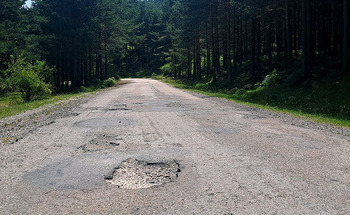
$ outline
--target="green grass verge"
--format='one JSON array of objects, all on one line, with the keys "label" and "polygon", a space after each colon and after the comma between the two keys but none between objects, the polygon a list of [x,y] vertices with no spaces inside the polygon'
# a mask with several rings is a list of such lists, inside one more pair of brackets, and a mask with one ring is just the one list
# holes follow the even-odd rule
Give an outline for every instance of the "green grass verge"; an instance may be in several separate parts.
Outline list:
[{"label": "green grass verge", "polygon": [[94,83],[90,85],[85,87],[83,86],[80,91],[63,93],[55,95],[52,95],[46,98],[40,100],[36,100],[29,102],[23,102],[19,93],[13,93],[6,96],[0,96],[0,119],[3,118],[15,115],[47,105],[56,103],[60,101],[67,100],[76,97],[85,96],[88,94],[97,92],[101,89],[107,88],[117,84],[117,80],[109,80],[109,79],[103,82]]},{"label": "green grass verge", "polygon": [[223,98],[243,104],[262,109],[266,109],[293,115],[302,118],[321,123],[329,124],[340,127],[345,127],[350,128],[350,83],[347,79],[342,83],[337,83],[337,86],[331,86],[326,84],[323,86],[301,87],[295,88],[297,87],[278,86],[270,88],[261,88],[254,90],[246,90],[240,89],[228,90],[224,90],[217,86],[213,86],[209,83],[188,82],[178,81],[168,78],[157,76],[157,79],[178,88],[187,90],[215,97]]},{"label": "green grass verge", "polygon": [[37,100],[25,103],[19,100],[19,95],[15,94],[15,93],[8,96],[0,97],[0,119],[3,118],[19,114],[23,112],[35,109],[49,104],[53,104],[63,100],[67,100],[74,97],[81,96],[88,93],[84,92],[80,92],[78,93],[69,93],[50,96],[47,98],[41,100]]}]

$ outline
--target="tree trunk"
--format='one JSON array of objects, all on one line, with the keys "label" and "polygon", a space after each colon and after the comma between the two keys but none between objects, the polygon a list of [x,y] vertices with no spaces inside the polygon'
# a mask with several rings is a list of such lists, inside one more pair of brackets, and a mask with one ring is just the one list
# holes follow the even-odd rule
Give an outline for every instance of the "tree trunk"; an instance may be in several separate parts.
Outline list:
[{"label": "tree trunk", "polygon": [[187,52],[187,78],[190,79],[191,77],[192,68],[191,67],[192,63],[191,65],[192,62],[190,61],[192,61],[191,56],[191,52],[190,48],[191,49],[190,45],[188,45]]},{"label": "tree trunk", "polygon": [[108,75],[108,53],[107,55],[108,48],[107,44],[107,40],[105,37],[104,44],[104,61],[105,65],[104,66],[104,79],[107,79]]},{"label": "tree trunk", "polygon": [[197,67],[197,76],[200,80],[202,75],[201,72],[202,74],[201,63],[201,51],[200,42],[200,38],[198,35],[196,38],[196,55],[197,61],[196,59]]},{"label": "tree trunk", "polygon": [[227,67],[228,79],[231,83],[233,80],[231,60],[231,19],[230,4],[230,0],[227,0],[226,5],[227,14],[226,15],[226,37],[227,35],[226,42],[227,40],[226,49],[226,61]]},{"label": "tree trunk", "polygon": [[216,75],[220,73],[221,71],[220,54],[220,50],[219,33],[219,23],[218,10],[218,6],[219,2],[217,0],[215,7],[215,18],[214,16],[215,23],[214,27],[215,31],[215,51],[216,53],[215,58],[216,62],[215,75],[215,83],[216,81]]},{"label": "tree trunk", "polygon": [[193,79],[196,79],[197,77],[197,63],[196,48],[197,50],[196,43],[196,35],[193,39]]},{"label": "tree trunk", "polygon": [[256,78],[255,72],[256,68],[256,16],[255,13],[251,19],[251,74],[253,79],[255,80]]},{"label": "tree trunk", "polygon": [[208,23],[206,26],[207,30],[206,28],[206,33],[207,37],[206,35],[207,50],[205,51],[207,51],[206,55],[207,53],[206,59],[207,57],[206,68],[206,76],[209,77],[210,77],[211,67],[211,59],[210,50],[211,52],[210,47],[210,31],[208,30],[210,26],[208,28]]},{"label": "tree trunk", "polygon": [[302,0],[302,66],[304,73],[308,73],[309,72],[311,67],[310,62],[311,58],[310,60],[311,53],[310,55],[310,35],[311,35],[309,23],[310,19],[310,14],[308,14],[309,12],[310,0]]},{"label": "tree trunk", "polygon": [[308,70],[311,70],[312,65],[313,53],[314,44],[312,40],[313,31],[312,28],[313,28],[312,24],[311,7],[311,0],[307,0],[307,4],[306,6],[307,10],[306,15],[306,20],[307,26],[306,24],[307,32],[307,46],[308,64],[307,66]]},{"label": "tree trunk", "polygon": [[350,19],[349,14],[349,0],[344,0],[344,6],[343,4],[344,10],[343,15],[344,23],[343,44],[343,67],[342,69],[345,74],[345,72],[349,73],[350,68],[349,57],[349,19]]},{"label": "tree trunk", "polygon": [[218,2],[217,1],[213,1],[215,2],[212,2],[212,54],[213,62],[212,81],[215,83],[217,81],[217,77],[218,71],[220,68],[220,62],[219,58],[220,58],[219,54],[218,33],[218,10],[217,6]]},{"label": "tree trunk", "polygon": [[285,0],[285,9],[286,33],[286,52],[287,64],[288,68],[290,68],[292,63],[292,58],[291,41],[290,23],[289,12],[289,1],[287,0]]}]

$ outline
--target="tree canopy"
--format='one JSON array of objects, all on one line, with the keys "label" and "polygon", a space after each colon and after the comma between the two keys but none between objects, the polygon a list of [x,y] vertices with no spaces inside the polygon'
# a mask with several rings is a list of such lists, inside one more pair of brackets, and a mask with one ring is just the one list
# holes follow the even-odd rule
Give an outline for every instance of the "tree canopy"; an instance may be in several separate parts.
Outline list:
[{"label": "tree canopy", "polygon": [[[25,0],[3,0],[0,6],[0,71],[5,71],[12,56],[24,55],[27,60],[34,62],[39,60],[48,62],[54,79],[53,84],[55,89],[71,88],[75,89],[95,79],[105,79],[112,76],[134,76],[143,71],[142,75],[162,72],[175,78],[188,80],[207,79],[214,83],[220,81],[238,87],[248,83],[260,83],[276,68],[281,76],[291,82],[296,83],[310,77],[321,76],[326,73],[343,74],[349,72],[349,0],[328,0],[324,1],[306,0],[152,0],[36,0],[31,8],[24,7]],[[1,72],[0,78],[11,75]]]}]

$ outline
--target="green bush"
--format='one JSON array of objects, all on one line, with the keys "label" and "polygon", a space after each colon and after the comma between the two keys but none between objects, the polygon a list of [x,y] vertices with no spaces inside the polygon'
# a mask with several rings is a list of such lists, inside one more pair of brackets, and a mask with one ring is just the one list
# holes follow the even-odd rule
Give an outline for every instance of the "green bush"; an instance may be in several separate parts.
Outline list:
[{"label": "green bush", "polygon": [[33,68],[36,74],[40,75],[39,76],[45,83],[50,85],[51,86],[55,85],[54,84],[53,69],[49,67],[45,61],[37,61],[33,64]]},{"label": "green bush", "polygon": [[172,63],[168,63],[166,64],[161,67],[160,68],[160,69],[163,73],[164,76],[171,76],[172,72],[173,72],[173,68]]},{"label": "green bush", "polygon": [[106,80],[103,81],[103,86],[104,88],[108,87],[112,87],[116,85],[117,82],[113,76],[112,78],[110,78]]},{"label": "green bush", "polygon": [[209,84],[207,83],[197,83],[194,88],[200,90],[208,90],[209,86]]},{"label": "green bush", "polygon": [[84,86],[81,86],[80,91],[83,92],[89,92],[94,91],[92,90],[94,89],[90,88]]},{"label": "green bush", "polygon": [[11,60],[8,66],[7,73],[10,74],[8,81],[10,84],[12,91],[16,92],[20,92],[22,99],[26,102],[33,100],[42,98],[47,96],[51,94],[50,86],[44,82],[44,77],[39,76],[46,71],[42,71],[47,68],[45,63],[39,61],[34,64],[28,63],[22,55],[18,58],[11,56]]},{"label": "green bush", "polygon": [[265,77],[262,83],[263,87],[267,87],[268,88],[273,86],[277,83],[279,82],[280,78],[279,74],[278,74],[276,69],[274,69],[270,74]]},{"label": "green bush", "polygon": [[4,95],[9,92],[11,91],[11,84],[9,78],[6,78],[5,75],[4,76],[0,76],[0,95]]},{"label": "green bush", "polygon": [[247,91],[243,89],[239,89],[235,91],[235,93],[237,96],[241,96],[247,93]]}]

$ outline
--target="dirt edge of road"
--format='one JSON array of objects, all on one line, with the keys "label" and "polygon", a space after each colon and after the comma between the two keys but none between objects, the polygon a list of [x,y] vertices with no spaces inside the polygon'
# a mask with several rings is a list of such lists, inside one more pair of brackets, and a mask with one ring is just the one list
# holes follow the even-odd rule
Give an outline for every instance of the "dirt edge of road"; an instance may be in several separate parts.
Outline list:
[{"label": "dirt edge of road", "polygon": [[13,144],[24,138],[27,135],[33,132],[39,128],[53,123],[55,122],[55,120],[78,115],[77,111],[81,105],[87,102],[91,99],[95,97],[108,90],[112,90],[128,83],[128,81],[120,81],[116,86],[96,92],[84,94],[70,99],[61,101],[57,103],[44,106],[33,110],[27,111],[17,115],[4,118],[0,120],[0,145],[5,144]]}]

